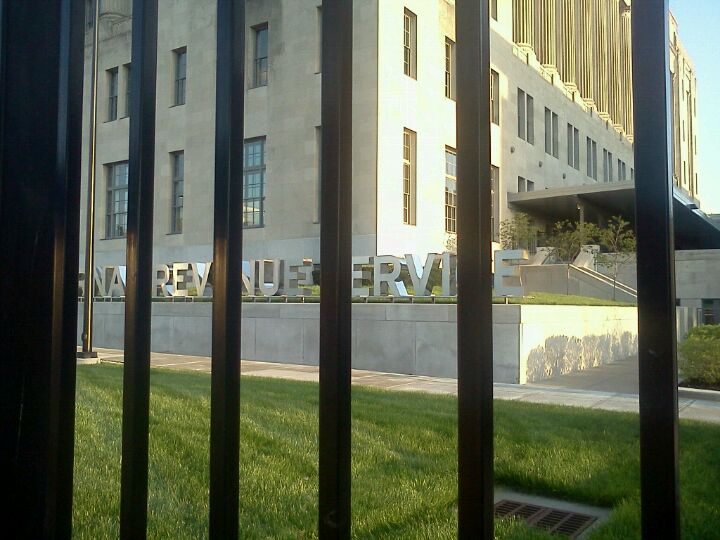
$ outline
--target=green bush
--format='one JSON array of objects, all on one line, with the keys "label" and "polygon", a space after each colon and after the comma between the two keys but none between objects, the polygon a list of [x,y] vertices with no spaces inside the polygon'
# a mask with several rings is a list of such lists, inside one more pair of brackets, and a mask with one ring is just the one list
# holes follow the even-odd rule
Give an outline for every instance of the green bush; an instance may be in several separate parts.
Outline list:
[{"label": "green bush", "polygon": [[679,364],[682,375],[688,379],[715,386],[720,384],[720,325],[704,325],[692,329],[689,333],[687,338],[679,347],[680,356]]}]

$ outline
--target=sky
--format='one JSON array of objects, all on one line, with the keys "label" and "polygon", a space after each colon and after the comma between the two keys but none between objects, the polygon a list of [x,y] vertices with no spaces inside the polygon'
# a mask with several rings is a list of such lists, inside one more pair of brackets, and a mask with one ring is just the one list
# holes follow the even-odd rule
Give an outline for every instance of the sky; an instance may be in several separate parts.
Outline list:
[{"label": "sky", "polygon": [[708,213],[720,213],[720,126],[720,72],[716,47],[720,25],[720,2],[716,0],[670,0],[670,8],[677,21],[680,38],[693,61],[697,75],[698,83],[697,110],[698,118],[698,151],[699,193],[702,210]]}]

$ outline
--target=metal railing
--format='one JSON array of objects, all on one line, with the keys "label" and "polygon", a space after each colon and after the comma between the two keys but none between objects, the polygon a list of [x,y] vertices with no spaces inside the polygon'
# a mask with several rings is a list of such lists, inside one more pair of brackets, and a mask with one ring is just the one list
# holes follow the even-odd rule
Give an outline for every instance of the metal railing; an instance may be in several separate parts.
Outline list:
[{"label": "metal railing", "polygon": [[[3,490],[11,502],[0,510],[8,537],[63,538],[71,537],[77,300],[77,280],[84,18],[84,0],[0,0],[0,263],[5,273],[1,326],[0,399],[3,427],[0,443]],[[667,73],[667,0],[633,2],[636,188],[638,240],[642,526],[644,538],[679,537],[677,406],[670,171],[668,165]],[[488,3],[483,0],[457,0],[458,230],[458,432],[458,537],[493,538],[493,507],[491,230]],[[320,538],[349,538],[351,529],[350,290],[346,279],[351,265],[352,0],[325,0],[323,8],[321,239],[322,278],[320,358],[319,504],[318,527]],[[244,87],[245,1],[218,0],[214,265],[216,275],[212,338],[210,485],[210,537],[238,537],[240,352],[241,284],[229,276],[240,275],[242,236],[239,208],[242,194],[243,93],[231,90]],[[133,0],[133,14],[129,184],[121,500],[121,538],[145,538],[147,522],[148,431],[155,90],[157,46],[157,0]]]}]

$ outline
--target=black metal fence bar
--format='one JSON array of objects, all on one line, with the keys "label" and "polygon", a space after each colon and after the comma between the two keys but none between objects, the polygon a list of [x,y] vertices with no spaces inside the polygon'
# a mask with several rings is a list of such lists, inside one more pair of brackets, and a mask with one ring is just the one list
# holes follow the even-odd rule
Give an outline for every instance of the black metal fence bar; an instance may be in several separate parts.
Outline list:
[{"label": "black metal fence bar", "polygon": [[[60,23],[61,27],[59,76],[60,80],[57,167],[54,190],[55,222],[56,237],[54,254],[53,349],[50,402],[58,401],[59,407],[57,413],[51,417],[51,430],[50,444],[56,444],[57,452],[50,458],[56,460],[51,469],[56,471],[54,479],[54,505],[56,538],[70,538],[72,533],[75,398],[76,382],[77,317],[78,311],[77,295],[79,244],[82,134],[84,51],[84,2],[80,0],[64,0],[60,5]],[[47,505],[52,512],[52,500]]]},{"label": "black metal fence bar", "polygon": [[490,128],[490,66],[488,1],[484,0],[457,0],[456,6],[457,68],[458,78],[457,87],[458,241],[457,275],[458,279],[457,320],[458,358],[458,537],[464,539],[493,539],[493,421],[492,270]]},{"label": "black metal fence bar", "polygon": [[637,273],[638,291],[641,458],[641,502],[643,538],[680,538],[678,453],[678,414],[674,269],[674,241],[672,217],[672,185],[669,162],[669,125],[668,0],[643,0],[632,3],[633,90],[634,94],[636,219],[637,235]]},{"label": "black metal fence bar", "polygon": [[0,304],[0,416],[1,422],[0,453],[5,501],[0,511],[4,535],[10,538],[69,538],[71,534],[74,425],[75,358],[79,202],[83,43],[83,4],[81,0],[62,0],[51,5],[38,1],[13,2],[0,0],[0,263],[6,271],[3,300]]},{"label": "black metal fence bar", "polygon": [[213,287],[211,403],[209,532],[212,539],[238,538],[239,470],[239,434],[241,323],[242,217],[244,109],[244,40],[245,0],[217,0],[217,56],[214,222]]},{"label": "black metal fence bar", "polygon": [[131,57],[133,64],[131,75],[131,107],[129,145],[127,251],[126,257],[127,275],[125,310],[125,336],[123,400],[120,537],[128,539],[145,538],[147,525],[148,444],[151,325],[153,229],[157,41],[157,0],[133,0],[133,8]]},{"label": "black metal fence bar", "polygon": [[322,105],[321,238],[320,366],[319,371],[319,535],[321,539],[350,537],[351,519],[350,491],[351,487],[351,289],[352,155],[352,72],[353,0],[324,0],[322,16]]}]

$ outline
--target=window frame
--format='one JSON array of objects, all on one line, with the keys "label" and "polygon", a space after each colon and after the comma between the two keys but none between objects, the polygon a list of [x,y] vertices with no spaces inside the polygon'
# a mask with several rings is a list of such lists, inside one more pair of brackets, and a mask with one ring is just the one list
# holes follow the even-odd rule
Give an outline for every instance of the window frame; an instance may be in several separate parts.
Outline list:
[{"label": "window frame", "polygon": [[403,25],[403,58],[404,74],[412,79],[417,80],[417,15],[407,8],[404,8]]},{"label": "window frame", "polygon": [[[252,88],[258,88],[268,86],[269,82],[269,24],[265,22],[252,27],[253,44],[252,51],[253,56],[252,59],[253,64],[252,71],[253,75],[252,84]],[[262,47],[261,38],[264,32],[265,37],[264,50],[264,56],[260,56]]]},{"label": "window frame", "polygon": [[500,200],[499,202],[500,194],[500,168],[491,164],[491,229],[493,241],[499,241],[499,226]]},{"label": "window frame", "polygon": [[123,65],[125,80],[125,116],[123,117],[130,118],[131,94],[131,78],[132,70],[131,63],[127,63]]},{"label": "window frame", "polygon": [[490,77],[490,88],[491,110],[491,123],[500,126],[500,97],[499,93],[500,77],[499,73],[491,68]]},{"label": "window frame", "polygon": [[[105,164],[106,186],[106,210],[105,239],[117,239],[126,238],[127,234],[128,194],[128,161],[117,162]],[[124,202],[124,211],[117,211],[117,204],[123,205]],[[124,167],[124,174],[116,174],[120,167]],[[124,183],[116,183],[118,178],[124,179]],[[119,223],[122,228],[122,232],[117,234]],[[120,194],[122,199],[116,200],[115,194]],[[125,216],[121,217],[118,221],[118,216]],[[124,199],[122,197],[124,191]]]},{"label": "window frame", "polygon": [[520,88],[518,87],[517,105],[518,109],[518,137],[533,145],[535,141],[534,132],[534,98],[529,94]]},{"label": "window frame", "polygon": [[[266,136],[262,136],[245,139],[243,147],[243,185],[242,216],[243,229],[248,229],[261,228],[265,227],[265,197],[266,175]],[[259,164],[248,165],[248,146],[260,143],[260,160]],[[250,174],[257,174],[260,181],[249,185],[247,179]],[[248,196],[250,189],[258,188],[258,195]],[[253,215],[252,221],[247,219],[247,215]],[[251,210],[248,212],[248,203],[252,203]]]},{"label": "window frame", "polygon": [[170,229],[172,234],[179,234],[183,232],[184,189],[184,150],[173,152],[170,153],[171,159],[171,179],[172,187],[171,192],[172,196],[171,207],[171,225]]},{"label": "window frame", "polygon": [[[457,234],[457,153],[454,148],[447,146],[445,148],[445,232],[451,234]],[[448,156],[453,156],[455,160],[448,160]]]},{"label": "window frame", "polygon": [[455,42],[446,36],[445,39],[445,97],[452,100],[456,100],[456,67],[455,46]]},{"label": "window frame", "polygon": [[403,224],[414,226],[417,225],[417,139],[417,132],[404,127],[403,135]]},{"label": "window frame", "polygon": [[106,70],[108,89],[107,114],[107,122],[118,120],[118,104],[119,82],[119,71],[117,66]]},{"label": "window frame", "polygon": [[174,73],[173,106],[178,106],[185,105],[187,100],[187,47],[181,47],[173,51],[174,65]]}]

